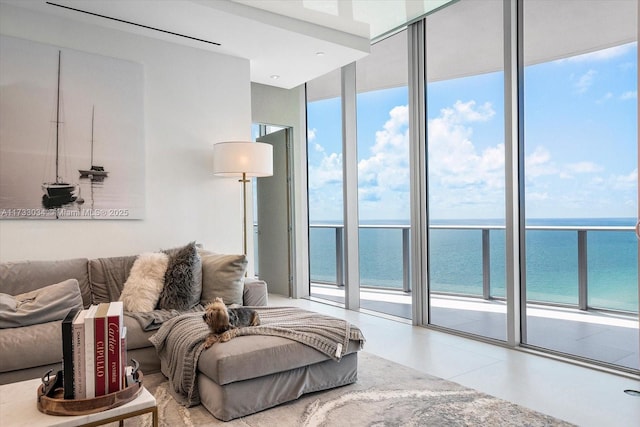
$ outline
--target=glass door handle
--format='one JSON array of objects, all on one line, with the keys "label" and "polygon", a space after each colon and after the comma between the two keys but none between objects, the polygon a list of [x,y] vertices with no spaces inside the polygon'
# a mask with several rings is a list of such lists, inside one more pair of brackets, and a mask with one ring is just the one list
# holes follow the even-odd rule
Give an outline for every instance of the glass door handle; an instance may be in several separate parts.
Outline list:
[{"label": "glass door handle", "polygon": [[635,232],[638,239],[640,240],[640,221],[639,219],[635,227]]}]

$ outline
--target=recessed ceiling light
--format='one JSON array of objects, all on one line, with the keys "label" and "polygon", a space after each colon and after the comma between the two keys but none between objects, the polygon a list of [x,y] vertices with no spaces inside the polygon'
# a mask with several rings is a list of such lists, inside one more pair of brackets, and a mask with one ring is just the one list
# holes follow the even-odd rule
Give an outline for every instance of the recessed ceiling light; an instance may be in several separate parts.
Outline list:
[{"label": "recessed ceiling light", "polygon": [[278,75],[274,75],[276,74],[270,76],[270,78],[274,80],[276,80],[280,78],[280,76]]},{"label": "recessed ceiling light", "polygon": [[324,56],[325,54],[326,53],[322,51],[318,51],[317,53],[316,51],[316,56]]}]

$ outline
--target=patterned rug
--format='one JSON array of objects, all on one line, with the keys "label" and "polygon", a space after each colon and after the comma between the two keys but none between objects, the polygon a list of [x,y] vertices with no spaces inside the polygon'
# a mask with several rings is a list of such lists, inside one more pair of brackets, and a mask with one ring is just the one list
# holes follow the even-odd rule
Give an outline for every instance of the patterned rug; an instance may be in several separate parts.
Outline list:
[{"label": "patterned rug", "polygon": [[[571,424],[445,380],[427,375],[362,351],[359,355],[358,381],[354,384],[330,390],[306,395],[295,401],[252,415],[225,423],[216,419],[201,405],[188,409],[181,406],[172,398],[167,388],[167,383],[162,374],[145,375],[145,386],[158,400],[160,426],[211,426],[222,425],[230,427],[287,426],[295,427],[350,426],[570,426]],[[151,416],[136,418],[136,425],[151,426]],[[126,423],[134,425],[133,420]]]}]

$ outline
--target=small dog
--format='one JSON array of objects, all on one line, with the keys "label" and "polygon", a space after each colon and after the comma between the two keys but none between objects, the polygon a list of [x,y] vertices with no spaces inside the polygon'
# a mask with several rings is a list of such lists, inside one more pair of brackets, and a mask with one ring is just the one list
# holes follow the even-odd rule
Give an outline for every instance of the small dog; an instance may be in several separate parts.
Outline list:
[{"label": "small dog", "polygon": [[203,320],[209,327],[211,331],[206,340],[204,349],[207,349],[217,342],[224,342],[228,341],[234,337],[231,331],[236,328],[260,325],[260,319],[257,311],[255,310],[243,307],[233,308],[227,308],[222,299],[218,297],[205,307],[205,312],[203,316]]}]

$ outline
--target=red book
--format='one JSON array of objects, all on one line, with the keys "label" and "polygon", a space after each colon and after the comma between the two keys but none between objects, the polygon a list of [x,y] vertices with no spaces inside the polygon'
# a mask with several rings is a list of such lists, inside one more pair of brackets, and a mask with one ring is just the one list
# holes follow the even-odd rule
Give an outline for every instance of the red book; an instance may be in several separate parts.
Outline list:
[{"label": "red book", "polygon": [[120,391],[122,378],[121,367],[121,331],[124,323],[123,314],[123,302],[111,302],[107,314],[107,368],[107,389],[108,393],[112,393]]},{"label": "red book", "polygon": [[108,303],[100,303],[95,315],[94,324],[94,329],[95,361],[95,397],[106,395],[107,393],[107,377],[106,360],[107,352],[106,329],[106,316],[108,311],[109,305]]}]

